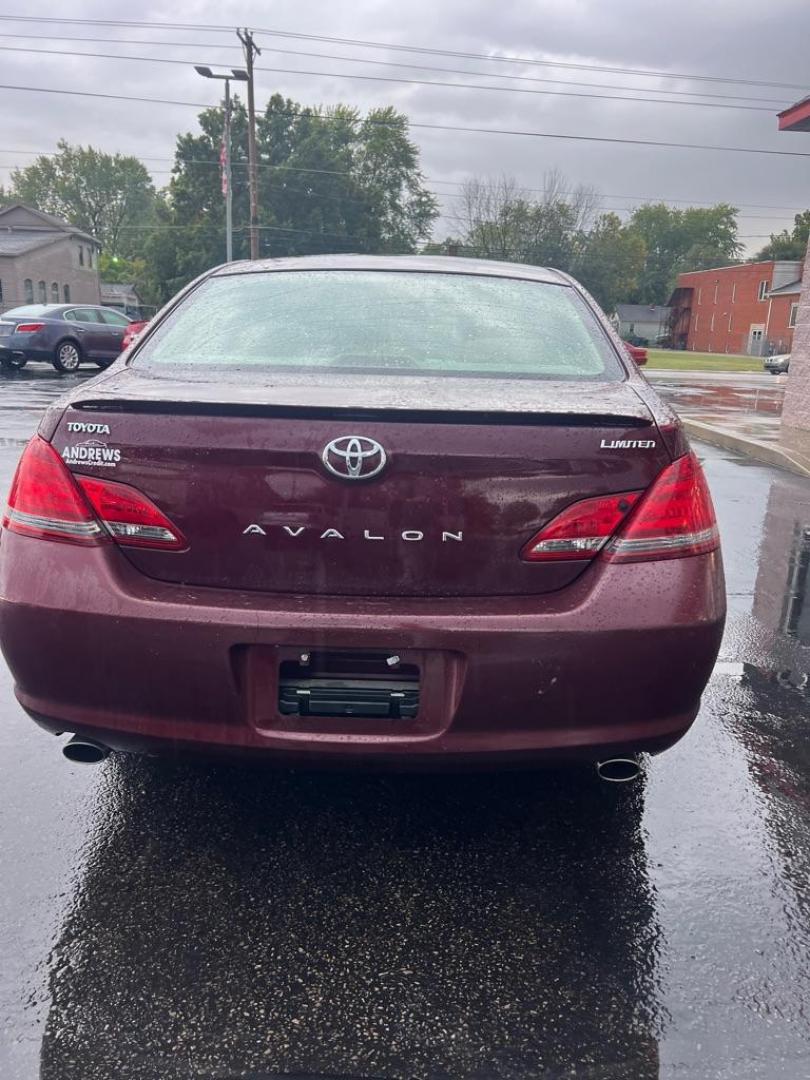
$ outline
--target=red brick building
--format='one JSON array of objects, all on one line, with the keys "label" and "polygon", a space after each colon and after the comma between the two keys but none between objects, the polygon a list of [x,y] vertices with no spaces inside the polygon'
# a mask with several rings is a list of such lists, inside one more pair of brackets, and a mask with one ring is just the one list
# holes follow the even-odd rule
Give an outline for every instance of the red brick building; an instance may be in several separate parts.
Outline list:
[{"label": "red brick building", "polygon": [[691,351],[759,355],[791,352],[801,287],[802,263],[797,261],[765,261],[680,274],[671,299],[671,339],[674,347]]},{"label": "red brick building", "polygon": [[[808,454],[807,434],[810,430],[810,243],[805,260],[804,290],[800,296],[794,346],[792,353],[782,415],[782,437],[790,440],[795,448],[800,446],[803,453]],[[810,133],[810,96],[779,113],[779,131]]]}]

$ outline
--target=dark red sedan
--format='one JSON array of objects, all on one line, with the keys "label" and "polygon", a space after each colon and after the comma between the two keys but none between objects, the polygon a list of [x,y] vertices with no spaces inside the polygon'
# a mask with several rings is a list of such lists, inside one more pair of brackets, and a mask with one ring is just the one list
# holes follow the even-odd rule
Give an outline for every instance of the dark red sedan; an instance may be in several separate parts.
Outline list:
[{"label": "dark red sedan", "polygon": [[345,256],[229,264],[193,283],[152,323],[120,366],[80,387],[48,412],[19,462],[0,536],[0,639],[23,707],[48,731],[78,733],[69,755],[91,759],[111,748],[150,751],[243,751],[285,762],[343,761],[434,766],[557,760],[603,762],[664,750],[690,727],[718,651],[726,608],[716,519],[702,471],[674,415],[639,373],[605,319],[569,277],[536,267],[442,258]]}]

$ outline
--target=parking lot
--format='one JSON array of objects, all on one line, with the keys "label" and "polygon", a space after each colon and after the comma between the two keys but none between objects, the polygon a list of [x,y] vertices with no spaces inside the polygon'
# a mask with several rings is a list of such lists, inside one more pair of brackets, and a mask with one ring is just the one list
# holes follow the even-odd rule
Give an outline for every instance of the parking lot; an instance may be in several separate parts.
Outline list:
[{"label": "parking lot", "polygon": [[[112,758],[96,768],[67,763],[56,740],[34,726],[14,700],[9,672],[0,665],[0,843],[9,873],[0,890],[0,1076],[5,1080],[150,1080],[299,1077],[410,1078],[693,1078],[794,1080],[810,1074],[810,967],[810,755],[807,736],[810,684],[810,482],[701,446],[723,536],[730,606],[725,643],[696,725],[682,743],[647,765],[643,780],[628,786],[601,785],[589,771],[429,776],[275,772],[256,768]],[[0,382],[0,488],[5,496],[17,458],[46,404],[77,381],[40,368]]]}]

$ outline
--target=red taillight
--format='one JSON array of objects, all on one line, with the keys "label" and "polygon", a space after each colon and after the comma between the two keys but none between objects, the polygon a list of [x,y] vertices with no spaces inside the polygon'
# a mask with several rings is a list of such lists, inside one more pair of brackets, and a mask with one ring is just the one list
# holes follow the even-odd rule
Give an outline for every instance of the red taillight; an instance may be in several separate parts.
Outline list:
[{"label": "red taillight", "polygon": [[520,557],[528,561],[543,561],[569,559],[592,559],[605,545],[643,494],[636,491],[587,499],[571,505],[558,515],[524,546]]},{"label": "red taillight", "polygon": [[629,520],[605,551],[605,557],[614,562],[628,562],[676,558],[711,552],[719,548],[719,537],[713,505],[702,469],[693,452],[678,459],[663,470],[638,504]]},{"label": "red taillight", "polygon": [[21,532],[24,536],[37,537],[41,540],[61,540],[65,543],[97,543],[105,538],[104,529],[99,525],[64,463],[51,445],[35,434],[25,450],[12,482],[8,508],[3,515],[3,526],[11,532]]},{"label": "red taillight", "polygon": [[646,492],[632,492],[587,499],[569,506],[543,528],[521,551],[521,558],[528,561],[543,561],[567,559],[591,560],[599,553],[612,562],[630,562],[676,558],[710,552],[719,547],[719,536],[711,498],[700,464],[692,452],[678,459],[662,471]]},{"label": "red taillight", "polygon": [[16,326],[16,333],[34,333],[43,329],[45,324],[43,323],[21,323]]},{"label": "red taillight", "polygon": [[187,542],[178,529],[145,495],[127,485],[86,476],[73,476],[50,444],[36,435],[26,447],[15,474],[2,524],[7,530],[32,537],[82,545],[96,544],[114,539],[118,544],[172,550],[187,548]]},{"label": "red taillight", "polygon": [[174,550],[181,550],[189,545],[175,525],[142,493],[128,485],[87,476],[76,476],[77,480],[88,501],[107,530],[118,543],[123,545]]},{"label": "red taillight", "polygon": [[15,474],[2,524],[10,531],[29,536],[77,544],[96,544],[106,538],[104,531],[91,511],[68,470],[55,450],[39,436],[35,436],[26,447]]}]

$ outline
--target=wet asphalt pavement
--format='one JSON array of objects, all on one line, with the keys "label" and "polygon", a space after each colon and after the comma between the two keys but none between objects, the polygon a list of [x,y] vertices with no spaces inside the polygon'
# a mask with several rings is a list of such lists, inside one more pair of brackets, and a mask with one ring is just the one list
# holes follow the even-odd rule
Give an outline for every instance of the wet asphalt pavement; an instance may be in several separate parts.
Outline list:
[{"label": "wet asphalt pavement", "polygon": [[[730,610],[725,644],[698,722],[679,746],[648,764],[643,782],[626,788],[600,785],[587,773],[542,772],[476,776],[388,776],[299,773],[119,758],[95,767],[71,765],[61,757],[58,740],[34,727],[13,699],[9,674],[0,660],[0,1076],[4,1080],[218,1080],[285,1075],[378,1078],[699,1078],[797,1080],[810,1076],[810,741],[810,579],[810,482],[701,446],[724,540]],[[0,382],[0,488],[6,492],[14,464],[44,405],[72,382],[43,369]]]}]

